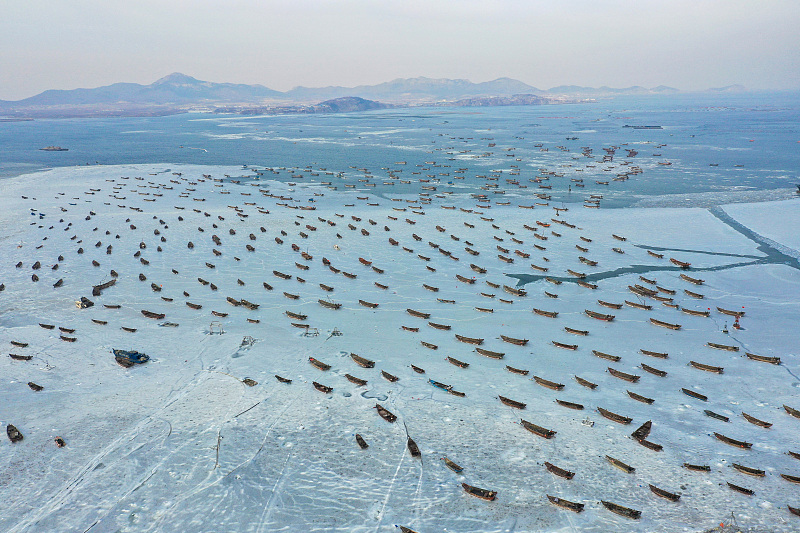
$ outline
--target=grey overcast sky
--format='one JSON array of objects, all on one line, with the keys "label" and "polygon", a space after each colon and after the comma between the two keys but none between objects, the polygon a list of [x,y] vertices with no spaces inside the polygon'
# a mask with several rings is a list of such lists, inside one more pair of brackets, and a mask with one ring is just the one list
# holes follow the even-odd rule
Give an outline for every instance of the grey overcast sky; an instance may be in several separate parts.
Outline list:
[{"label": "grey overcast sky", "polygon": [[751,89],[800,89],[800,0],[246,0],[3,0],[0,12],[0,99],[17,100],[50,89],[94,87],[122,81],[146,84],[175,71],[208,81],[259,84],[282,91],[298,85],[312,86],[373,84],[401,77],[465,78],[477,82],[508,76],[543,89],[566,84],[593,86],[667,85],[688,91],[739,83]]}]

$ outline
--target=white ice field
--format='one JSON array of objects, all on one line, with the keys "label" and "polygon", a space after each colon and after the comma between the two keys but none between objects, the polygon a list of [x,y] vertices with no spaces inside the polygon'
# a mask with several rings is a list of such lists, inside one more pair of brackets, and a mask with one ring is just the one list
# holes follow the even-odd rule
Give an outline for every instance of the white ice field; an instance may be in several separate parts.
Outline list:
[{"label": "white ice field", "polygon": [[[734,517],[744,530],[779,532],[800,531],[800,520],[786,506],[800,507],[800,487],[781,475],[800,476],[800,425],[783,406],[800,409],[800,238],[799,200],[727,206],[723,210],[753,233],[746,235],[707,209],[588,209],[576,206],[557,216],[551,206],[482,208],[466,194],[413,203],[376,198],[368,189],[331,191],[324,186],[261,181],[253,185],[216,181],[240,168],[140,165],[61,169],[3,180],[0,215],[0,421],[18,427],[23,441],[0,440],[0,530],[11,532],[393,532],[401,525],[420,532],[700,532]],[[112,347],[145,352],[151,361],[126,369],[114,362]],[[629,435],[647,419],[653,422],[649,441],[664,447],[658,452],[641,445]],[[454,335],[485,339],[480,348],[505,354],[502,360],[483,356]],[[625,518],[602,507],[601,499],[641,511],[640,519]],[[461,482],[498,492],[495,501],[483,501],[464,492]],[[519,297],[502,289],[517,286],[516,274],[538,275]],[[576,514],[549,503],[547,494],[585,505]],[[525,430],[521,418],[557,432],[550,440]],[[633,420],[626,426],[599,415],[598,406]],[[576,473],[571,481],[549,473],[544,461]],[[679,307],[629,291],[637,283]],[[94,298],[91,288],[110,279],[114,269],[119,281]],[[740,329],[716,307],[745,312]],[[307,315],[308,331],[294,326],[285,311]],[[422,450],[421,460],[408,454],[406,430]],[[376,402],[398,416],[392,425],[376,414]],[[596,289],[578,285],[567,270],[586,274]],[[721,442],[714,432],[753,445],[749,450]],[[677,503],[655,495],[649,484],[681,496]],[[782,359],[780,366],[752,360],[744,352]],[[689,361],[725,368],[720,375],[691,367]],[[355,365],[351,353],[376,361],[372,370]],[[256,311],[230,304],[225,297],[258,303]],[[610,323],[586,316],[586,309],[616,316]],[[610,375],[608,368],[641,377],[633,383]],[[500,403],[499,395],[527,404],[522,411]],[[629,474],[609,463],[608,455],[636,468]],[[453,386],[464,398],[430,385],[429,379]],[[565,386],[556,391],[536,383],[533,375]],[[501,341],[499,335],[530,340],[524,347]],[[464,467],[460,475],[445,467],[443,456]],[[309,364],[309,356],[332,366],[325,372]],[[766,429],[746,420],[742,413],[773,424]],[[75,307],[82,295],[96,304],[86,310]],[[163,321],[143,317],[142,309],[165,314]],[[685,272],[668,261],[672,257],[692,264]],[[642,363],[667,372],[664,378],[643,370]],[[733,467],[734,463],[765,473],[751,476]],[[652,324],[650,318],[682,327],[677,331]],[[556,399],[584,405],[583,411],[565,408]],[[316,210],[290,209],[312,198]],[[349,382],[344,373],[369,381],[365,387]],[[594,355],[593,350],[622,358],[617,363]],[[708,472],[689,471],[683,463],[710,467]],[[338,311],[321,306],[320,299],[342,304]],[[533,313],[532,308],[559,313],[555,319]],[[669,353],[666,359],[643,355],[640,350]],[[598,385],[594,390],[578,384],[575,375]],[[708,342],[738,348],[738,352],[710,348]],[[334,389],[327,394],[314,389],[312,380]],[[354,440],[358,432],[370,446],[362,451]],[[428,320],[408,315],[408,308],[431,315]],[[527,376],[509,372],[505,365],[530,371]],[[574,351],[556,347],[552,341],[579,346]],[[680,274],[704,280],[702,286],[687,282]],[[624,305],[619,309],[604,308],[597,300]],[[710,312],[708,317],[688,314],[682,309]],[[627,305],[625,301],[652,306],[648,311]],[[732,489],[728,483],[753,491],[751,496]],[[470,365],[460,369],[448,356]],[[627,391],[654,402],[636,401]]]}]

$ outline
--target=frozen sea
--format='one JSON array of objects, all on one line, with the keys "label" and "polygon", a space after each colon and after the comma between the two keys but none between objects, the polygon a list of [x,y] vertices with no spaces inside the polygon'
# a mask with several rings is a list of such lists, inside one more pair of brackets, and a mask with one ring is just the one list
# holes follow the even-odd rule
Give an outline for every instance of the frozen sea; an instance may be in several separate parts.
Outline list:
[{"label": "frozen sea", "polygon": [[[0,531],[141,532],[394,531],[507,532],[702,532],[735,518],[742,531],[791,532],[800,528],[787,506],[799,507],[800,445],[800,422],[784,406],[800,410],[800,202],[793,190],[798,173],[797,98],[730,96],[605,101],[586,105],[496,109],[420,109],[333,116],[238,117],[197,115],[156,118],[1,123],[0,240],[0,420],[24,434],[22,442],[0,441]],[[112,348],[138,350],[151,356],[147,363],[127,369],[115,363]],[[631,438],[631,432],[650,419],[656,451]],[[601,499],[642,512],[636,521],[607,511]],[[465,494],[461,482],[498,492],[493,502]],[[547,494],[585,505],[577,514],[550,504]],[[521,419],[557,432],[548,440],[524,429]],[[575,473],[570,481],[549,473],[545,461]],[[376,402],[398,416],[393,424],[376,414]],[[649,485],[680,495],[676,503],[655,495]],[[744,312],[739,327],[717,308]],[[754,360],[744,353],[781,358],[780,366]],[[601,416],[598,407],[625,417],[622,424]],[[356,365],[353,353],[376,362],[373,369]],[[409,455],[408,436],[420,446],[421,459]],[[93,297],[92,287],[114,279],[117,283]],[[590,318],[585,310],[613,315],[611,322]],[[500,402],[499,395],[526,404],[518,410]],[[46,145],[68,146],[69,152],[39,152]],[[635,468],[629,473],[610,464],[608,456]],[[724,443],[716,434],[752,445],[744,448]],[[458,475],[445,466],[443,456],[464,468]],[[95,303],[84,310],[75,304],[83,295]],[[464,397],[433,386],[429,380],[448,385]],[[370,446],[362,451],[354,440],[358,432]],[[310,357],[331,366],[326,371],[309,364]],[[688,470],[685,463],[709,467],[706,473]],[[504,342],[501,337],[529,340],[524,346]],[[663,129],[632,129],[624,125],[660,125]],[[145,318],[141,310],[165,314],[163,319]],[[456,338],[482,339],[480,347]],[[368,381],[361,387],[345,375]]]}]

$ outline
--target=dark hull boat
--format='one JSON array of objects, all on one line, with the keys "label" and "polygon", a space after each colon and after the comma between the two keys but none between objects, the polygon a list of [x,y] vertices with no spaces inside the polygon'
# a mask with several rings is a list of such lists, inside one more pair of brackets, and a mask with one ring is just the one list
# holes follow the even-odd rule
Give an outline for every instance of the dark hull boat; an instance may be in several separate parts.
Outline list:
[{"label": "dark hull boat", "polygon": [[377,409],[378,413],[382,418],[388,422],[393,423],[397,420],[397,416],[392,413],[383,407],[379,404],[376,404],[375,407]]},{"label": "dark hull boat", "polygon": [[140,352],[117,349],[113,349],[112,351],[115,357],[116,362],[127,369],[137,364],[143,364],[149,360],[149,356]]},{"label": "dark hull boat", "polygon": [[578,513],[582,512],[585,504],[570,501],[555,496],[547,495],[547,497],[551,503],[558,506],[571,511]]},{"label": "dark hull boat", "polygon": [[636,510],[629,508],[610,502],[601,500],[601,504],[607,509],[619,515],[629,518],[634,519],[638,519],[641,515],[641,511]]},{"label": "dark hull boat", "polygon": [[566,479],[572,479],[576,473],[561,468],[554,465],[548,462],[544,462],[546,469],[553,474]]},{"label": "dark hull boat", "polygon": [[472,486],[462,482],[462,487],[464,491],[471,495],[488,501],[492,501],[496,499],[497,492]]}]

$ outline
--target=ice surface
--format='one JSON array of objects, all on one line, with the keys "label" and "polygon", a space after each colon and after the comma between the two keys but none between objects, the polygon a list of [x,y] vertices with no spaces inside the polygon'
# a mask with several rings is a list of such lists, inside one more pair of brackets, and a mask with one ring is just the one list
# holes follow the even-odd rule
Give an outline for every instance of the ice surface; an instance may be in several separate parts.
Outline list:
[{"label": "ice surface", "polygon": [[[800,321],[800,271],[707,210],[698,208],[600,210],[573,208],[559,217],[576,227],[557,224],[551,207],[478,209],[467,194],[432,199],[431,206],[375,197],[367,189],[331,191],[322,186],[260,181],[253,186],[214,180],[243,172],[238,168],[163,165],[65,168],[4,180],[0,214],[2,256],[0,306],[1,417],[26,435],[21,443],[0,442],[0,529],[12,532],[64,531],[133,532],[395,531],[397,523],[419,531],[618,531],[667,532],[708,530],[735,512],[740,524],[763,531],[797,531],[800,523],[785,507],[800,505],[797,488],[778,474],[800,474],[800,462],[786,454],[800,451],[800,421],[784,412],[783,403],[800,409],[797,325]],[[724,208],[731,217],[785,249],[798,249],[797,200]],[[710,317],[692,316],[630,292],[628,285],[650,286],[640,275],[676,291],[674,302],[693,310],[710,310]],[[539,278],[524,285],[529,295],[517,298],[501,288],[535,272],[529,264],[546,265],[559,286]],[[150,362],[126,370],[115,363],[110,348],[136,349],[150,355]],[[654,421],[650,440],[664,446],[662,453],[649,450],[628,437],[645,420]],[[505,353],[503,361],[483,357],[453,335],[484,338],[483,348]],[[599,504],[601,498],[643,511],[637,522],[611,513]],[[586,504],[585,512],[576,515],[547,503],[546,493]],[[464,494],[460,482],[499,491],[491,503]],[[542,439],[519,426],[520,417],[558,432],[554,439]],[[653,310],[601,308],[596,300],[646,302]],[[293,326],[285,310],[306,314],[314,337]],[[705,280],[702,286],[686,282],[669,257],[692,263],[687,275]],[[555,477],[543,467],[545,460],[577,473],[571,481]],[[713,431],[754,444],[750,450],[728,446],[713,437]],[[739,331],[716,307],[746,311]],[[657,498],[647,484],[682,494],[679,504]],[[429,321],[453,326],[444,332],[405,312],[408,308],[432,314]],[[597,406],[634,419],[622,426],[598,415]],[[118,283],[92,298],[92,286],[109,280],[111,268],[119,273]],[[744,351],[783,359],[780,367],[746,359]],[[767,471],[764,478],[747,476],[730,467],[733,462]],[[422,450],[422,460],[411,458],[406,448],[406,428]],[[596,290],[578,286],[566,269],[587,273]],[[373,408],[377,401],[399,417],[395,425],[383,421]],[[608,454],[637,468],[627,475],[605,461]],[[725,368],[721,375],[690,368],[689,360]],[[358,367],[348,355],[353,352],[376,362],[374,370]],[[642,377],[632,384],[609,375],[608,367]],[[462,399],[428,384],[429,377],[466,394]],[[260,304],[255,311],[229,305],[226,296]],[[766,430],[743,420],[742,411],[774,424]],[[558,392],[536,384],[534,375],[566,385]],[[528,404],[521,412],[501,404],[498,394]],[[611,323],[588,318],[584,309],[616,315]],[[649,324],[650,317],[683,326],[678,332]],[[524,348],[500,341],[499,335],[531,339]],[[684,462],[711,466],[711,473],[696,473],[682,467]],[[730,491],[726,481],[755,490],[753,497]],[[446,456],[465,468],[458,476],[439,460]],[[41,328],[39,322],[76,329],[74,335]],[[560,407],[555,398],[584,404],[583,412]],[[350,279],[323,266],[322,257],[357,278]],[[593,356],[592,349],[622,357],[618,364]],[[707,341],[741,348],[737,353],[710,349]],[[663,378],[642,371],[641,362],[668,372]],[[326,373],[308,364],[310,356],[333,366]],[[143,317],[141,309],[166,313],[164,322]],[[532,307],[559,312],[555,320],[531,313]],[[668,360],[643,356],[639,349],[670,353]],[[655,399],[651,406],[631,399],[626,390]],[[78,310],[74,301],[88,295],[96,306]],[[346,381],[345,372],[369,381],[365,388]],[[579,386],[575,374],[598,384],[596,391]],[[707,395],[707,403],[683,394],[682,387]],[[704,415],[705,408],[731,418],[728,423]],[[528,377],[506,372],[505,365],[530,370]],[[329,395],[313,389],[312,380],[334,388]],[[575,352],[556,348],[551,341],[579,345]],[[342,303],[340,310],[323,308],[318,299]],[[465,370],[448,363],[447,355],[470,364]],[[361,451],[353,434],[360,433],[371,446]],[[34,356],[31,361],[12,360],[7,352]],[[289,209],[306,203],[315,198],[315,210]],[[595,268],[579,262],[579,254],[599,262]],[[563,327],[589,331],[588,337],[569,334]],[[393,384],[380,376],[382,370],[401,378]],[[488,269],[485,275],[470,270],[470,262]],[[359,305],[359,299],[380,304],[375,310]],[[45,387],[40,393],[28,389],[29,380]],[[293,275],[291,281],[275,277],[273,270]],[[275,373],[293,380],[290,385],[276,382]],[[424,376],[411,371],[410,363],[426,369]],[[241,346],[245,335],[256,338],[252,346]],[[475,285],[459,281],[455,275],[476,279]],[[359,262],[368,259],[382,274]],[[683,289],[706,296],[692,299]],[[56,435],[68,444],[57,449]]]}]

